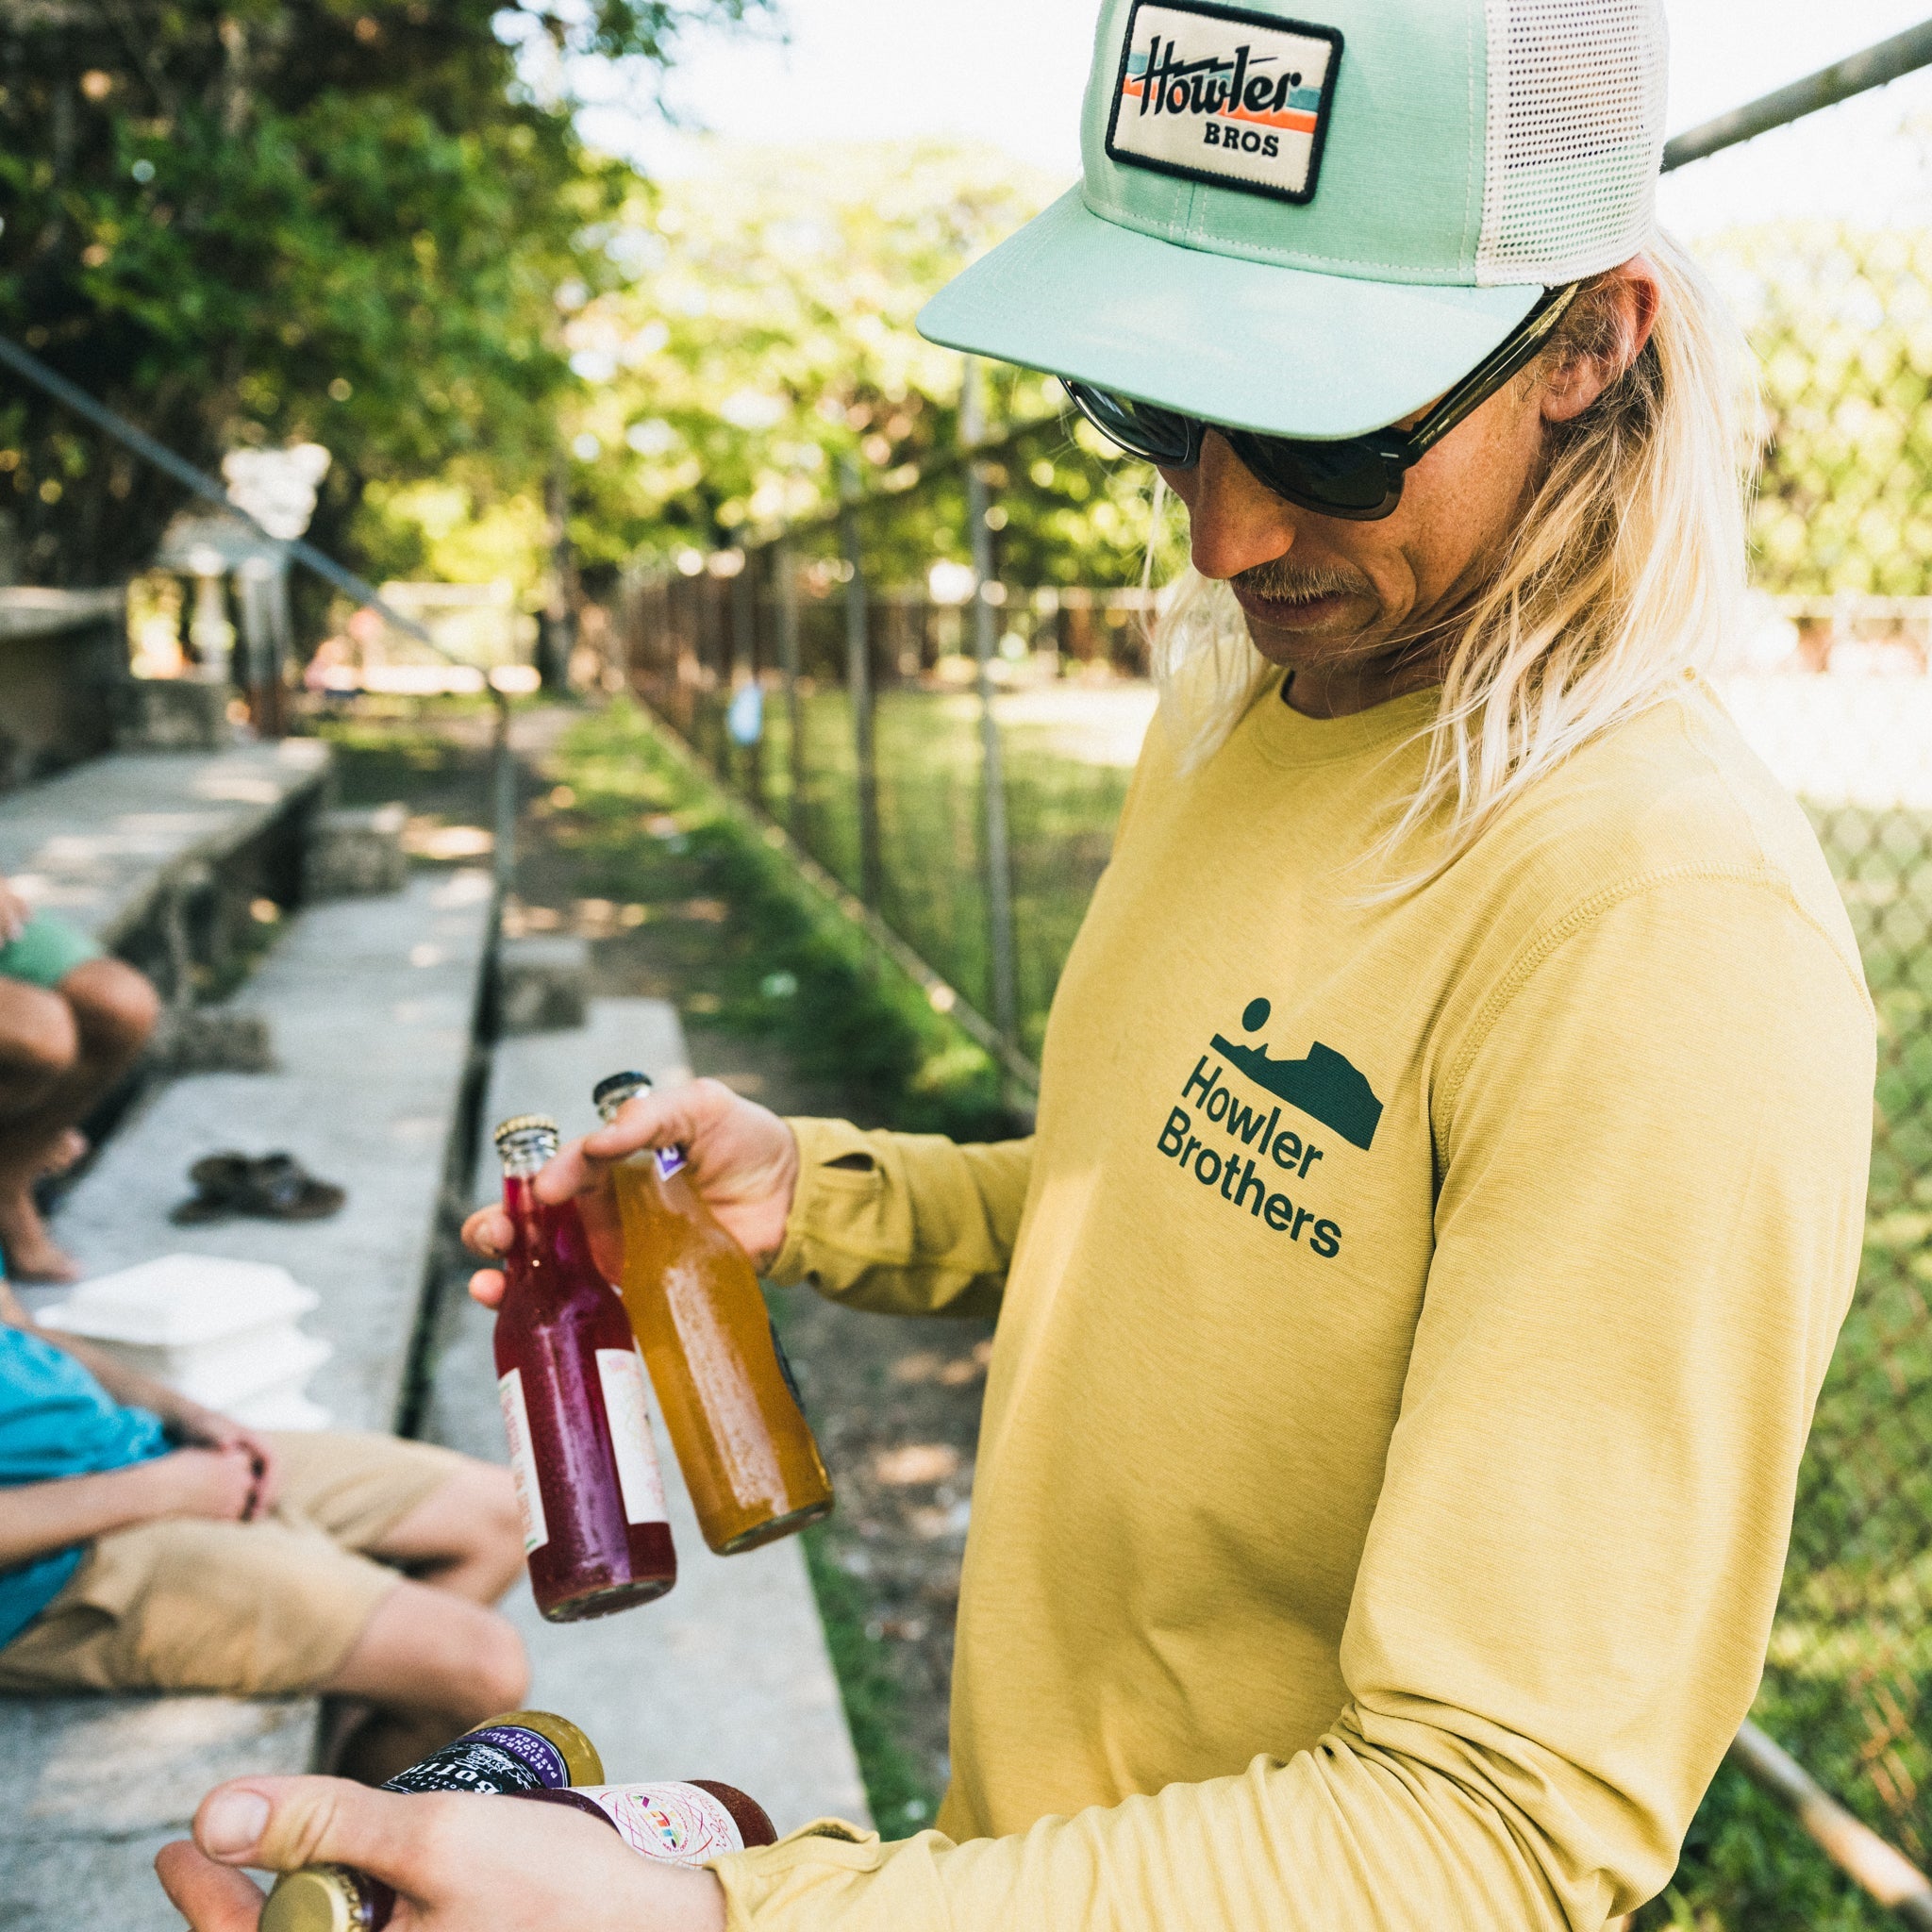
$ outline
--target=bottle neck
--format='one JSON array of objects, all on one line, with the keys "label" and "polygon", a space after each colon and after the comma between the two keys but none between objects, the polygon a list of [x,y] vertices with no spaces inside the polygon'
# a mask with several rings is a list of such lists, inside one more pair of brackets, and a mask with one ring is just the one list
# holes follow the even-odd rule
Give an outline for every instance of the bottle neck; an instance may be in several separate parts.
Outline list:
[{"label": "bottle neck", "polygon": [[537,1294],[547,1299],[562,1299],[579,1288],[590,1287],[603,1292],[610,1291],[591,1259],[588,1236],[574,1200],[557,1204],[541,1201],[535,1192],[534,1176],[506,1172],[504,1179],[504,1206],[514,1228],[511,1247],[504,1261],[511,1291]]}]

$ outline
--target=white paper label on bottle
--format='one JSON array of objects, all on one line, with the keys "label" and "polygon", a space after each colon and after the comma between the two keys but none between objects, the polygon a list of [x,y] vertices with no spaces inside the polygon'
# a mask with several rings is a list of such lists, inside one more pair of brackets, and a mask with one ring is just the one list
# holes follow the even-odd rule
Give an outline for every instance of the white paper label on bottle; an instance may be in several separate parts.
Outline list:
[{"label": "white paper label on bottle", "polygon": [[660,1471],[649,1426],[643,1364],[635,1350],[598,1349],[596,1358],[626,1520],[629,1524],[668,1523],[668,1512]]},{"label": "white paper label on bottle", "polygon": [[549,1541],[546,1519],[538,1476],[537,1465],[520,1370],[512,1369],[499,1378],[499,1394],[504,1416],[513,1477],[524,1531],[524,1549],[526,1557]]},{"label": "white paper label on bottle", "polygon": [[709,1792],[685,1782],[578,1787],[579,1793],[594,1802],[610,1818],[626,1842],[635,1850],[652,1858],[682,1865],[697,1865],[723,1855],[744,1850],[741,1833],[727,1808]]}]

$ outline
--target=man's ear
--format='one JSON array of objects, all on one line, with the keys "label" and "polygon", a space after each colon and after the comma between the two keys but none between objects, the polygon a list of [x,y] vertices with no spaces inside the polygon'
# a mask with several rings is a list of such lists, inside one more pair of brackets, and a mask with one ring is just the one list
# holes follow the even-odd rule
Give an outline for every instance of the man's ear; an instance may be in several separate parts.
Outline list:
[{"label": "man's ear", "polygon": [[1585,290],[1578,297],[1577,311],[1562,325],[1567,346],[1545,376],[1540,410],[1546,423],[1574,421],[1629,369],[1649,341],[1662,302],[1657,272],[1647,257],[1639,256]]}]

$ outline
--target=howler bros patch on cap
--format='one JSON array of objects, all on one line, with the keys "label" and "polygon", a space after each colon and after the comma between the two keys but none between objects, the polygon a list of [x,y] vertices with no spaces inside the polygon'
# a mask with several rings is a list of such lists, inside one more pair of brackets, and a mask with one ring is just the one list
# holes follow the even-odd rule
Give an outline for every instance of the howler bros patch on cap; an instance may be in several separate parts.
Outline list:
[{"label": "howler bros patch on cap", "polygon": [[1303,204],[1314,196],[1325,128],[1342,50],[1342,35],[1333,28],[1241,9],[1174,0],[1137,0],[1129,14],[1106,151],[1117,162]]}]

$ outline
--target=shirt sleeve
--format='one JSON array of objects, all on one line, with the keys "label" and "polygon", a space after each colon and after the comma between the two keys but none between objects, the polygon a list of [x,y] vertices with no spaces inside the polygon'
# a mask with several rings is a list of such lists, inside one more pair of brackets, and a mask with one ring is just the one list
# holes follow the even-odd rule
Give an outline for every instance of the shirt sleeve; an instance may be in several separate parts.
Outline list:
[{"label": "shirt sleeve", "polygon": [[800,1177],[785,1241],[769,1274],[779,1284],[808,1281],[827,1297],[855,1307],[891,1313],[985,1317],[996,1314],[1012,1254],[1031,1173],[1032,1141],[961,1145],[943,1137],[862,1131],[841,1121],[792,1119],[801,1157]]},{"label": "shirt sleeve", "polygon": [[1315,1748],[990,1840],[803,1836],[720,1864],[735,1932],[985,1932],[1023,1924],[1101,1932],[1382,1932],[1462,1924],[1507,1932],[1591,1932],[1666,1884],[1693,1809],[1755,1694],[1778,1591],[1800,1455],[1860,1253],[1874,1059],[1871,1008],[1845,958],[1788,897],[1762,882],[1707,877],[1654,883],[1549,940],[1475,1021],[1433,1086],[1440,1167],[1435,1248],[1397,1423],[1341,1648],[1347,1700]]}]

